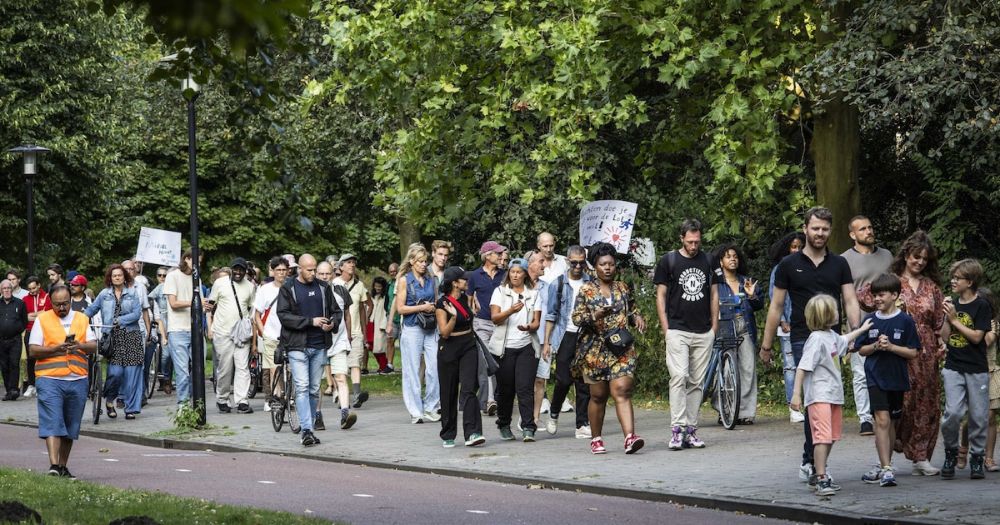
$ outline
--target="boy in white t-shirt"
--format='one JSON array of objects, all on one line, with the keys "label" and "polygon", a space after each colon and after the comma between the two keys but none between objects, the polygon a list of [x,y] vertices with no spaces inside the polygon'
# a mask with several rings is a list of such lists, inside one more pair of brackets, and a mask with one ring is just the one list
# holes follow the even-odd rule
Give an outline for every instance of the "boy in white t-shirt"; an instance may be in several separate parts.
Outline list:
[{"label": "boy in white t-shirt", "polygon": [[871,319],[866,319],[862,326],[846,335],[840,335],[831,329],[839,320],[837,303],[830,295],[818,294],[808,301],[805,310],[806,323],[811,333],[804,346],[802,356],[798,364],[790,407],[798,411],[803,405],[803,390],[807,417],[810,423],[814,447],[814,464],[817,478],[816,489],[817,496],[830,496],[840,489],[826,473],[827,462],[833,443],[842,437],[842,408],[844,396],[840,365],[835,358],[841,357],[849,351],[849,344],[872,326]]}]

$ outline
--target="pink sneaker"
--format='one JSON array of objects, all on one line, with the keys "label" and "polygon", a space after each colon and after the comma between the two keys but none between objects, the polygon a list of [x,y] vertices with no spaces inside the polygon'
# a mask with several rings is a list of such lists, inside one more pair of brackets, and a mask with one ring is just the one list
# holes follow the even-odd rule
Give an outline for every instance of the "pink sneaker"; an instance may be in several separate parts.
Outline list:
[{"label": "pink sneaker", "polygon": [[644,445],[644,440],[636,434],[632,433],[626,437],[624,446],[626,454],[632,454],[640,450]]},{"label": "pink sneaker", "polygon": [[671,450],[681,450],[683,446],[683,432],[682,427],[678,426],[672,426],[672,433],[670,441],[667,447]]},{"label": "pink sneaker", "polygon": [[596,437],[591,440],[591,450],[592,454],[605,454],[607,451],[604,443],[602,437]]},{"label": "pink sneaker", "polygon": [[684,448],[703,448],[707,445],[696,435],[697,427],[691,426],[687,426],[686,430],[686,434],[684,438]]}]

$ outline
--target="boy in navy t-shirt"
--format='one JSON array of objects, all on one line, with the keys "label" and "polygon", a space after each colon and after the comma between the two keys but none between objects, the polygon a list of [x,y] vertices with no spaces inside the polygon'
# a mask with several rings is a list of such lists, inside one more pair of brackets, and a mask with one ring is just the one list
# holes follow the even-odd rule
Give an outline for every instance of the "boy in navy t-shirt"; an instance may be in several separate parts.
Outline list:
[{"label": "boy in navy t-shirt", "polygon": [[893,274],[882,274],[871,283],[871,290],[877,311],[867,316],[873,326],[856,343],[860,355],[866,356],[865,369],[871,409],[875,422],[875,439],[880,465],[863,475],[862,479],[867,483],[878,483],[884,487],[896,485],[891,459],[894,440],[894,423],[902,414],[904,392],[910,389],[907,360],[916,358],[921,347],[917,330],[913,319],[898,308],[897,303],[901,290],[901,281]]}]

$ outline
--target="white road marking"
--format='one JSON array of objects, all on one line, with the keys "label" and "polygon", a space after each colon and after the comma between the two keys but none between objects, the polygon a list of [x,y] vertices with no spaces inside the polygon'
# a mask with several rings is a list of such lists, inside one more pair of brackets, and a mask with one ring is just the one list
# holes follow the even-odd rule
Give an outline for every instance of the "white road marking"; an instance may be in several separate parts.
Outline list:
[{"label": "white road marking", "polygon": [[466,512],[474,514],[489,514],[489,511],[481,510],[467,510]]},{"label": "white road marking", "polygon": [[371,498],[375,497],[373,495],[365,494],[352,494],[352,496],[362,498]]},{"label": "white road marking", "polygon": [[277,483],[273,481],[263,480],[259,480],[258,483],[263,484],[275,484]]},{"label": "white road marking", "polygon": [[119,459],[107,458],[102,459],[107,462],[119,462]]},{"label": "white road marking", "polygon": [[141,455],[144,457],[211,457],[211,454],[201,453],[149,453]]},{"label": "white road marking", "polygon": [[178,472],[182,472],[186,473],[188,472],[192,472],[191,470],[187,469],[174,469]]}]

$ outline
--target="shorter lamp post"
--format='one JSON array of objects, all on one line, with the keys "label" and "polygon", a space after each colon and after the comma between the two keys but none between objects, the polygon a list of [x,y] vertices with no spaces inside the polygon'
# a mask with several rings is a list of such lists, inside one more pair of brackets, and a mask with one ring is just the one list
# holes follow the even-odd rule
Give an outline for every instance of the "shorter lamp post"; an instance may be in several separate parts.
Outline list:
[{"label": "shorter lamp post", "polygon": [[37,167],[38,155],[52,151],[46,148],[31,144],[27,144],[7,150],[12,153],[21,153],[23,160],[23,171],[26,183],[27,199],[27,262],[26,275],[31,275],[34,271],[34,233],[33,186],[34,178],[37,173]]}]

